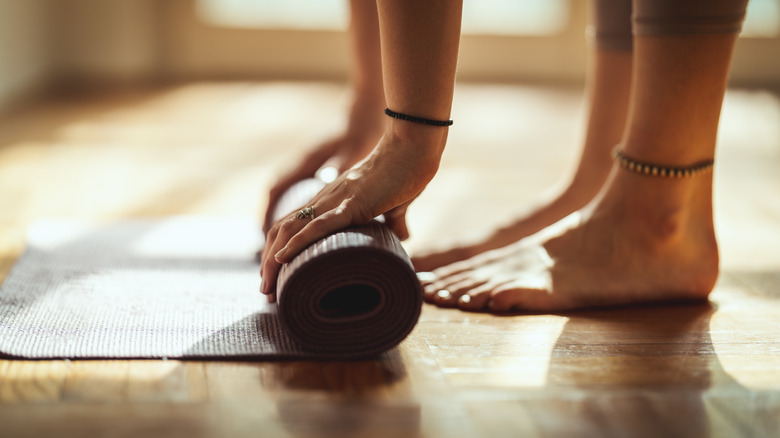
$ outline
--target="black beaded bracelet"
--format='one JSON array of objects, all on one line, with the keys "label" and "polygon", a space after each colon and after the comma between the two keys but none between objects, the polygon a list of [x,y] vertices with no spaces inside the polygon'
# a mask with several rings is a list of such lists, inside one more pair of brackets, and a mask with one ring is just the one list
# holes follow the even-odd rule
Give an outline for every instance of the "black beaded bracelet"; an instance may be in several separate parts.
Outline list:
[{"label": "black beaded bracelet", "polygon": [[441,126],[443,127],[450,126],[454,123],[453,120],[448,120],[444,121],[438,120],[434,120],[420,117],[412,116],[401,113],[395,112],[387,108],[384,111],[387,116],[401,120],[434,126]]}]

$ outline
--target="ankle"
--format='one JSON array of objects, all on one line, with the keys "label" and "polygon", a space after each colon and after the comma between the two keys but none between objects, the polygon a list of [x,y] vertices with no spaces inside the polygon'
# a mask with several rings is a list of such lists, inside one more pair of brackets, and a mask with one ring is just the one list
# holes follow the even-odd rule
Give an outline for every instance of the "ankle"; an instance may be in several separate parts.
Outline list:
[{"label": "ankle", "polygon": [[642,205],[635,207],[632,212],[634,217],[633,222],[637,224],[637,231],[641,232],[645,241],[649,243],[651,248],[662,249],[676,246],[685,239],[689,227],[688,214],[687,210],[684,206],[676,205],[668,205],[664,206],[656,205]]},{"label": "ankle", "polygon": [[637,174],[621,169],[616,169],[616,173],[609,184],[609,188],[596,209],[596,214],[605,213],[611,217],[618,215],[623,216],[626,230],[634,235],[638,243],[652,249],[663,250],[683,244],[707,245],[715,239],[711,203],[707,198],[711,193],[711,181],[705,175],[684,179],[668,179]]}]

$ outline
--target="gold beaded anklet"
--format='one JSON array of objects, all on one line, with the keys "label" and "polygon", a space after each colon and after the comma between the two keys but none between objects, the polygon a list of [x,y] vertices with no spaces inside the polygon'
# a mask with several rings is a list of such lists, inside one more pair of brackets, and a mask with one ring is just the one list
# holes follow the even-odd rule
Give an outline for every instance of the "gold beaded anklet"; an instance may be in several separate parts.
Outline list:
[{"label": "gold beaded anklet", "polygon": [[696,176],[700,174],[712,171],[714,164],[714,160],[703,161],[690,166],[682,167],[661,166],[655,164],[639,162],[625,156],[619,147],[614,147],[612,155],[616,162],[623,168],[633,172],[649,176],[654,176],[668,178],[686,178]]}]

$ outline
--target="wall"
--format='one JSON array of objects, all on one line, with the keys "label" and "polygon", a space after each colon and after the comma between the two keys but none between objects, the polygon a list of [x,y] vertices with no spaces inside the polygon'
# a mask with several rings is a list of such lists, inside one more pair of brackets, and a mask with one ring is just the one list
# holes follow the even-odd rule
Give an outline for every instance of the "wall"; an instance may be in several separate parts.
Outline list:
[{"label": "wall", "polygon": [[280,29],[261,29],[218,26],[207,22],[198,14],[195,0],[171,0],[165,2],[162,14],[164,38],[162,61],[162,72],[165,77],[174,79],[207,78],[231,78],[254,79],[277,78],[326,79],[345,80],[348,61],[346,33],[337,31],[300,31]]},{"label": "wall", "polygon": [[48,15],[48,0],[0,0],[0,112],[16,103],[32,97],[44,86],[50,74],[52,65],[48,43],[47,25]]},{"label": "wall", "polygon": [[61,81],[80,81],[101,80],[124,81],[153,76],[158,71],[161,41],[160,28],[160,7],[169,0],[51,0],[51,13],[54,18],[51,25],[53,62],[57,79]]},{"label": "wall", "polygon": [[[231,27],[211,23],[198,13],[196,0],[172,0],[165,2],[164,18],[166,39],[163,73],[174,78],[234,78],[253,79],[274,78],[345,79],[348,72],[349,54],[347,50],[347,37],[343,31],[312,31]],[[571,0],[573,24],[563,34],[555,37],[523,37],[466,35],[462,37],[458,74],[460,79],[475,80],[537,80],[570,82],[582,80],[586,62],[584,30],[586,20],[586,3],[580,0]]]},{"label": "wall", "polygon": [[[198,14],[196,0],[0,0],[0,110],[34,94],[48,84],[63,85],[133,84],[137,83],[197,79],[312,79],[345,80],[349,61],[346,34],[336,31],[302,31],[227,27],[210,23]],[[586,57],[584,27],[587,21],[587,2],[571,0],[571,23],[564,32],[553,37],[525,37],[478,35],[464,35],[461,40],[461,52],[458,73],[460,79],[479,81],[540,81],[582,83],[585,71]],[[741,38],[738,42],[732,69],[732,83],[743,85],[780,87],[780,37],[765,39]]]},{"label": "wall", "polygon": [[[161,57],[162,66],[158,72],[169,78],[240,78],[244,79],[287,78],[344,79],[347,74],[348,56],[345,33],[333,31],[301,31],[228,27],[211,24],[197,13],[196,0],[166,0],[161,15],[163,47]],[[586,48],[585,27],[588,21],[587,1],[571,0],[571,23],[561,34],[551,37],[480,35],[462,36],[458,72],[458,78],[475,81],[537,81],[583,83],[586,69]],[[743,86],[760,86],[780,88],[780,37],[769,38],[739,38],[732,66],[732,83]]]}]

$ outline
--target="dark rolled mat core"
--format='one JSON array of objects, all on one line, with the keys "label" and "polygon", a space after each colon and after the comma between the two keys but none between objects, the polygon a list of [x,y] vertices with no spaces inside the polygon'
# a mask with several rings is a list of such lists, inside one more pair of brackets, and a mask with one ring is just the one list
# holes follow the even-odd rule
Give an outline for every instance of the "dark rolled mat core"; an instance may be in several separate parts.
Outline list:
[{"label": "dark rolled mat core", "polygon": [[[312,244],[293,259],[281,267],[277,282],[278,315],[282,325],[290,337],[307,349],[336,357],[357,357],[375,355],[395,347],[411,332],[419,318],[423,300],[422,288],[409,259],[398,238],[381,220],[376,219],[365,225],[348,228],[334,233]],[[281,199],[276,208],[276,218],[289,215],[306,204],[324,185],[320,180],[305,180],[292,187]]]}]

